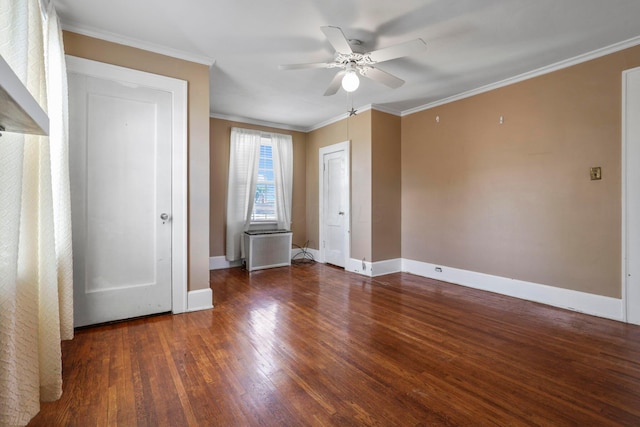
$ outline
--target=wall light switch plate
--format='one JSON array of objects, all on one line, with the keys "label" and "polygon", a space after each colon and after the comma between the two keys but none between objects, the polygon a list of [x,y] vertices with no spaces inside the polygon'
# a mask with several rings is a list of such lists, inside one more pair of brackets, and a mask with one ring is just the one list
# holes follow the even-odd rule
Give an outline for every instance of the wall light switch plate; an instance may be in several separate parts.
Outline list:
[{"label": "wall light switch plate", "polygon": [[591,167],[590,172],[591,181],[592,180],[601,180],[602,178],[601,171],[601,167]]}]

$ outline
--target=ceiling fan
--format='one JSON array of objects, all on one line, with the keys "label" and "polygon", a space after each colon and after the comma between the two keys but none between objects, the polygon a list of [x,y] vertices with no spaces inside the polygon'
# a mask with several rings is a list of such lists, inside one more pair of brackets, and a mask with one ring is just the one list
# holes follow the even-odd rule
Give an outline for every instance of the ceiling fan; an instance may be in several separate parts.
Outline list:
[{"label": "ceiling fan", "polygon": [[282,70],[288,70],[318,68],[337,68],[341,69],[334,77],[324,94],[326,96],[334,95],[341,86],[348,92],[354,92],[359,86],[358,73],[363,76],[392,88],[398,88],[404,84],[404,80],[373,66],[378,63],[414,54],[426,49],[426,43],[420,38],[370,52],[358,52],[361,41],[347,39],[339,27],[329,26],[323,26],[321,29],[336,52],[333,61],[321,63],[291,64],[278,66]]}]

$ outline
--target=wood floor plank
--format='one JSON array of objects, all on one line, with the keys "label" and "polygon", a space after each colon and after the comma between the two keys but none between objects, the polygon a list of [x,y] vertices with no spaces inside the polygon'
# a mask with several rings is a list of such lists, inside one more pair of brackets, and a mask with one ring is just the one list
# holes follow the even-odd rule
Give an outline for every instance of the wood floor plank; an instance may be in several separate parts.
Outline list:
[{"label": "wood floor plank", "polygon": [[210,273],[215,309],[207,311],[159,316],[78,330],[73,341],[63,343],[64,393],[60,401],[42,404],[42,411],[31,421],[31,426],[258,426],[396,425],[461,426],[507,425],[512,426],[635,426],[640,425],[640,327],[594,317],[402,273],[370,279],[321,264],[307,264],[248,273],[240,269],[219,270]]}]

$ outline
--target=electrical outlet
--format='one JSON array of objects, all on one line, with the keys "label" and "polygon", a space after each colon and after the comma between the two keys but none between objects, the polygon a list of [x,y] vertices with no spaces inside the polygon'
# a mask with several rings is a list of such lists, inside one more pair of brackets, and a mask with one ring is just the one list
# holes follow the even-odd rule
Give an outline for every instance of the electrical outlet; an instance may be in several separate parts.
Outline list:
[{"label": "electrical outlet", "polygon": [[590,172],[590,176],[591,180],[601,180],[602,178],[601,171],[601,167],[591,167]]}]

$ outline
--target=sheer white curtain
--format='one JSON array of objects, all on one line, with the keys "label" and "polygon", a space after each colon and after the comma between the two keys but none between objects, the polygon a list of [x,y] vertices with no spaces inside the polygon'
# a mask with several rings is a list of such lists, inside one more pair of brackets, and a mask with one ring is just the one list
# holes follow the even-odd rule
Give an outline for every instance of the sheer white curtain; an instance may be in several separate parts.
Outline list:
[{"label": "sheer white curtain", "polygon": [[293,158],[292,137],[288,135],[272,133],[271,138],[273,153],[276,193],[276,209],[278,221],[278,229],[283,229],[290,230],[291,224],[291,213],[293,169]]},{"label": "sheer white curtain", "polygon": [[242,238],[243,232],[249,229],[255,196],[257,180],[257,174],[262,133],[258,131],[238,128],[231,128],[228,187],[227,196],[226,241],[226,260],[235,261],[242,258]]},{"label": "sheer white curtain", "polygon": [[43,10],[38,0],[0,0],[0,53],[43,108],[50,114],[51,137],[3,133],[0,143],[0,425],[25,425],[39,410],[40,401],[55,400],[62,395],[61,339],[71,339],[73,333],[70,218],[66,149],[66,91],[62,41],[58,21],[52,5]]},{"label": "sheer white curtain", "polygon": [[68,148],[68,97],[67,76],[62,31],[59,19],[51,0],[47,9],[46,59],[47,73],[48,111],[50,122],[49,140],[51,153],[51,173],[55,240],[60,312],[60,319],[61,336],[63,340],[73,339],[73,266],[71,214]]}]

